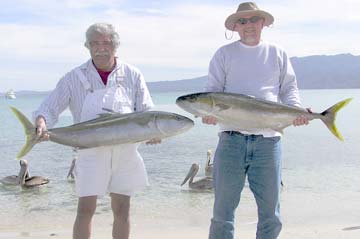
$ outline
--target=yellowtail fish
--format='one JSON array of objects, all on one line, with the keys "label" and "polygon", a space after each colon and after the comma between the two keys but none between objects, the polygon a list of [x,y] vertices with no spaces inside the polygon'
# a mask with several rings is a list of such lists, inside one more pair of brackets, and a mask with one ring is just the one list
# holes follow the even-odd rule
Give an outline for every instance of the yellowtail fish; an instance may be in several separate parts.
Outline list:
[{"label": "yellowtail fish", "polygon": [[[81,149],[110,145],[141,142],[156,138],[161,139],[180,134],[192,128],[194,124],[192,120],[184,116],[173,113],[160,111],[145,111],[126,114],[114,113],[107,113],[99,114],[98,118],[84,122],[64,127],[48,129],[47,133],[50,141],[64,145],[70,146]],[[26,136],[26,141],[25,145],[17,155],[18,159],[26,155],[32,148],[36,144],[40,142],[39,138],[36,134],[35,126],[20,111],[13,107],[10,108],[20,121],[24,128]]]},{"label": "yellowtail fish", "polygon": [[338,139],[343,140],[343,138],[335,125],[335,120],[337,112],[351,101],[351,97],[342,101],[334,105],[321,113],[311,113],[302,108],[282,104],[270,101],[258,99],[250,96],[240,94],[217,92],[202,92],[181,96],[177,98],[176,103],[179,107],[192,114],[199,117],[212,116],[216,118],[218,122],[227,126],[232,126],[237,129],[241,130],[264,129],[272,129],[282,133],[283,129],[291,125],[296,118],[302,115],[306,116],[309,120],[318,119],[322,120],[328,128]]}]

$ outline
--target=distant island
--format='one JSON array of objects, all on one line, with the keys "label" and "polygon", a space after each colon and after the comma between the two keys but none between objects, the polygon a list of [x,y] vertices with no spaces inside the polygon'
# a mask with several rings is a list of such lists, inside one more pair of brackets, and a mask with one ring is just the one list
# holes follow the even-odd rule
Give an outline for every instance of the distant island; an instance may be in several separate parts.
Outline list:
[{"label": "distant island", "polygon": [[[289,60],[291,61],[295,72],[297,76],[298,85],[300,89],[335,89],[360,88],[360,56],[355,56],[351,54],[339,54],[337,55],[318,55],[303,57],[293,57]],[[163,92],[186,91],[193,92],[198,91],[202,91],[205,85],[207,77],[205,76],[195,78],[171,81],[146,82],[151,92]],[[16,95],[33,94],[35,93],[39,94],[48,92],[20,91]]]}]

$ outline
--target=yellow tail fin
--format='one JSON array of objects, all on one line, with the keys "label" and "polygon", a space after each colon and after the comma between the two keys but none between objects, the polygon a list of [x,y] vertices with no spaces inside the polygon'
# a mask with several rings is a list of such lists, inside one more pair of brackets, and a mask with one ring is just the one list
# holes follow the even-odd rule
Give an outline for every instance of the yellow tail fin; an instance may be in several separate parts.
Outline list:
[{"label": "yellow tail fin", "polygon": [[320,114],[326,117],[322,118],[321,119],[332,133],[340,140],[343,141],[343,137],[342,136],[336,127],[335,122],[337,112],[349,103],[352,99],[353,98],[348,98],[334,105],[323,112]]},{"label": "yellow tail fin", "polygon": [[26,142],[22,149],[21,150],[17,155],[16,158],[19,159],[24,156],[32,149],[35,144],[39,142],[38,138],[35,131],[35,126],[27,119],[25,115],[23,115],[20,111],[13,107],[10,107],[10,108],[15,115],[19,120],[22,125],[23,125],[26,137]]}]

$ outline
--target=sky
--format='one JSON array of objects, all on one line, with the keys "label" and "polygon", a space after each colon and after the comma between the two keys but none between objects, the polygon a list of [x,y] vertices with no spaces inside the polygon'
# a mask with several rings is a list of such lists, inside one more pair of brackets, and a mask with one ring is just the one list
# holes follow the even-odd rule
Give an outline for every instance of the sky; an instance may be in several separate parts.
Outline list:
[{"label": "sky", "polygon": [[[206,75],[209,62],[216,50],[223,45],[238,40],[238,34],[234,34],[232,40],[226,40],[224,22],[227,16],[235,12],[240,1],[220,0],[183,0],[179,1],[167,0],[152,1],[138,0],[14,0],[10,1],[1,1],[0,16],[0,84],[0,93],[10,89],[17,91],[24,90],[47,91],[53,89],[60,78],[68,72],[88,60],[90,56],[84,45],[86,28],[96,22],[107,22],[113,24],[119,33],[121,44],[117,51],[119,59],[136,66],[143,72],[146,82],[188,79]],[[296,56],[300,57],[312,55],[332,55],[346,53],[360,56],[360,0],[257,0],[258,7],[269,12],[274,16],[276,22],[270,27],[264,28],[262,38],[283,47],[290,57]]]}]

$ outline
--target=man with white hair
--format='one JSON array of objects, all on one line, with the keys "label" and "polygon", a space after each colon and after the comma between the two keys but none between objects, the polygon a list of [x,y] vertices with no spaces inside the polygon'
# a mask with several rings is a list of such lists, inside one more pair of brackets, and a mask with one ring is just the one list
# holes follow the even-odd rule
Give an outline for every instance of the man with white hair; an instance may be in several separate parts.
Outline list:
[{"label": "man with white hair", "polygon": [[[59,116],[68,106],[73,117],[74,124],[95,118],[106,110],[123,113],[130,113],[136,111],[145,111],[154,106],[142,74],[137,68],[121,61],[115,56],[116,50],[120,46],[119,36],[112,25],[105,23],[97,23],[92,25],[87,29],[85,46],[89,49],[91,57],[87,62],[67,73],[58,83],[56,87],[33,114],[38,136],[45,140],[49,139],[46,133],[47,127],[53,127]],[[79,198],[77,214],[73,230],[73,239],[88,239],[91,235],[91,223],[96,207],[97,196],[102,196],[109,192],[111,197],[111,207],[114,215],[113,232],[113,239],[128,239],[130,227],[129,219],[130,199],[134,192],[143,188],[148,184],[146,172],[143,161],[137,150],[138,144],[124,144],[122,145],[101,147],[79,150],[78,158],[75,163],[76,191]],[[159,139],[149,140],[149,144],[160,143]]]},{"label": "man with white hair", "polygon": [[[214,170],[213,174],[214,182],[215,199],[209,237],[211,239],[234,239],[234,223],[235,211],[240,201],[240,196],[247,176],[250,189],[253,193],[258,207],[258,221],[256,239],[274,239],[278,237],[282,226],[280,218],[280,204],[279,200],[281,184],[281,156],[280,133],[270,129],[253,129],[245,131],[230,125],[220,125],[219,141],[214,158]],[[225,22],[225,26],[228,30],[239,33],[240,39],[221,47],[215,54],[210,63],[206,91],[215,92],[226,92],[250,95],[260,99],[264,99],[289,105],[301,107],[296,78],[289,59],[285,51],[274,45],[261,40],[261,34],[264,26],[272,25],[274,18],[270,13],[259,9],[255,3],[251,2],[240,3],[236,12],[230,15]],[[293,122],[294,126],[308,124],[308,119],[302,115]],[[203,122],[207,124],[217,124],[215,117],[208,116],[203,118]]]}]

